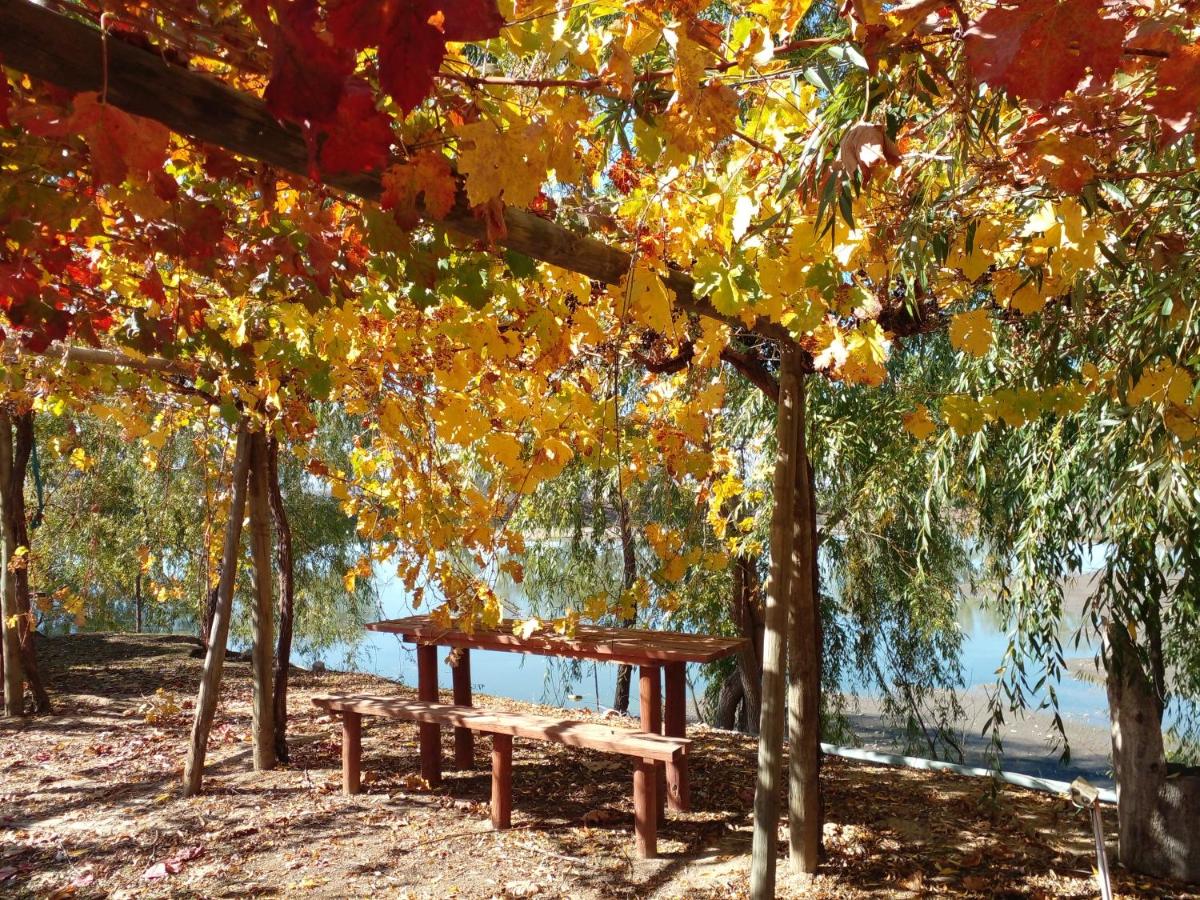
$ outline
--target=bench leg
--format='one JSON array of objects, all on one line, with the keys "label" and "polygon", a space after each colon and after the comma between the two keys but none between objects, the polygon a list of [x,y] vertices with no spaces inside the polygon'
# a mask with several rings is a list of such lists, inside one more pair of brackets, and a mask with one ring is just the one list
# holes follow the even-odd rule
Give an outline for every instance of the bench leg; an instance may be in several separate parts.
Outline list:
[{"label": "bench leg", "polygon": [[639,759],[636,764],[634,775],[635,844],[637,856],[645,860],[657,857],[657,829],[658,805],[656,797],[657,791],[657,767],[653,760]]},{"label": "bench leg", "polygon": [[492,775],[491,820],[494,829],[499,830],[511,828],[512,780],[512,736],[505,734],[494,734],[492,738]]},{"label": "bench leg", "polygon": [[[662,703],[660,666],[641,666],[639,670],[639,701],[642,730],[651,734],[662,734]],[[656,796],[658,822],[662,823],[665,819],[666,780],[665,765],[660,762],[655,764],[657,785]]]},{"label": "bench leg", "polygon": [[[452,668],[454,704],[460,706],[472,706],[472,697],[470,675],[470,658],[468,649],[462,648],[459,652],[457,664]],[[469,728],[458,727],[454,728],[454,755],[455,767],[460,770],[469,770],[474,768],[474,734]]]},{"label": "bench leg", "polygon": [[361,740],[361,714],[352,712],[343,712],[342,717],[342,756],[343,792],[348,795],[358,794],[360,790]]},{"label": "bench leg", "polygon": [[[685,663],[667,663],[664,668],[665,684],[663,734],[670,737],[686,737],[686,688]],[[681,755],[676,762],[667,764],[666,770],[667,782],[667,803],[672,811],[688,811],[690,807],[690,793],[687,755]]]},{"label": "bench leg", "polygon": [[[441,785],[441,761],[440,726],[432,723],[420,723],[418,727],[421,768],[421,775],[431,788]],[[437,647],[433,645],[417,645],[418,667],[418,698],[424,701],[437,702],[439,698],[438,693],[437,664]]]}]

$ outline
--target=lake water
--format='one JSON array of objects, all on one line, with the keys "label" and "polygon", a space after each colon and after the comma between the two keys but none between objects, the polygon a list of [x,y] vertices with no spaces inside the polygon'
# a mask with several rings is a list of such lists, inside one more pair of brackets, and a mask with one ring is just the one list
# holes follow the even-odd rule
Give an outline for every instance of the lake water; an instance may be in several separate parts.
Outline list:
[{"label": "lake water", "polygon": [[[570,709],[606,709],[612,704],[617,674],[616,664],[565,660],[543,656],[475,650],[471,662],[473,688],[478,692]],[[326,662],[336,668],[347,668],[379,675],[414,687],[416,683],[416,657],[414,648],[392,635],[369,632],[357,646],[339,648],[323,655]],[[1008,635],[985,608],[963,608],[958,621],[964,635],[962,662],[966,689],[991,686],[1008,644]],[[1103,686],[1066,674],[1057,689],[1063,718],[1090,726],[1106,728],[1108,723],[1107,702]],[[403,585],[381,576],[378,583],[382,618],[397,618],[414,614]],[[695,714],[695,702],[703,697],[704,683],[700,666],[688,666],[690,711]],[[444,688],[451,684],[451,672],[443,656],[439,661],[439,682]],[[1067,650],[1067,656],[1091,657],[1093,650],[1087,645]],[[1064,642],[1077,629],[1078,621],[1068,621],[1064,627]],[[630,700],[632,715],[638,715],[636,679]]]}]

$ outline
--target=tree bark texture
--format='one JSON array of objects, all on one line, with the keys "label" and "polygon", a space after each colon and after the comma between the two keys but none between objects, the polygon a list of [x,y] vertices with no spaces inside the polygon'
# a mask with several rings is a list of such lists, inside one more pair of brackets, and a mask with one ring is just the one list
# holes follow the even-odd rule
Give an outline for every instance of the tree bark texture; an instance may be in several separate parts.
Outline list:
[{"label": "tree bark texture", "polygon": [[[636,548],[630,520],[628,503],[625,496],[621,493],[618,506],[618,515],[622,554],[622,591],[629,591],[637,581],[637,571]],[[623,663],[618,668],[613,705],[615,711],[628,715],[632,667]],[[630,628],[636,625],[636,617],[622,620],[622,627]]]},{"label": "tree bark texture", "polygon": [[1112,622],[1106,631],[1107,689],[1110,711],[1113,755],[1118,805],[1119,860],[1126,868],[1150,875],[1200,884],[1200,770],[1177,770],[1166,762],[1161,726],[1163,705],[1123,624]]},{"label": "tree bark texture", "polygon": [[280,486],[278,464],[279,445],[277,438],[268,438],[268,491],[276,541],[276,563],[279,585],[278,608],[278,633],[275,657],[273,707],[274,711],[276,755],[280,761],[287,762],[289,758],[286,736],[287,732],[287,700],[294,621],[294,563],[292,534]]},{"label": "tree bark texture", "polygon": [[16,606],[14,578],[8,568],[15,549],[15,538],[11,524],[11,502],[10,489],[13,467],[12,419],[7,409],[0,409],[0,581],[3,587],[0,591],[0,626],[3,638],[4,714],[11,717],[24,715],[24,678],[21,663],[19,632],[19,612]]},{"label": "tree bark texture", "polygon": [[786,699],[786,668],[790,564],[793,541],[793,487],[795,476],[798,417],[799,383],[795,345],[781,343],[780,388],[776,422],[777,448],[774,484],[774,506],[771,531],[771,565],[764,620],[763,671],[758,767],[754,805],[750,890],[752,900],[769,900],[775,896],[776,854],[779,813],[779,792]]},{"label": "tree bark texture", "polygon": [[243,418],[238,427],[231,478],[231,502],[224,537],[222,560],[213,616],[184,773],[184,796],[195,796],[201,790],[207,743],[217,705],[231,615],[232,602],[240,553],[242,525],[245,511],[250,452],[248,426]]},{"label": "tree bark texture", "polygon": [[730,599],[730,614],[739,631],[739,635],[747,641],[736,657],[738,674],[742,682],[743,716],[752,734],[757,734],[761,712],[763,625],[757,562],[748,556],[739,556],[732,561],[732,587]]},{"label": "tree bark texture", "polygon": [[276,763],[273,675],[274,627],[273,561],[272,551],[267,438],[264,431],[255,431],[250,436],[250,466],[248,484],[248,499],[250,519],[250,545],[254,579],[251,613],[253,638],[252,655],[252,723],[254,768],[259,771],[273,769]]},{"label": "tree bark texture", "polygon": [[[24,677],[34,698],[35,710],[39,715],[51,712],[50,698],[40,674],[37,657],[35,639],[36,634],[27,565],[23,565],[13,572],[14,606],[20,618],[18,625],[18,640]],[[11,504],[8,508],[16,547],[31,548],[25,502],[24,488],[35,437],[32,410],[13,416],[14,436],[11,481],[8,491]]]},{"label": "tree bark texture", "polygon": [[792,870],[800,874],[815,874],[819,862],[823,827],[819,783],[821,726],[820,719],[821,665],[820,609],[818,591],[817,541],[814,481],[806,446],[806,409],[805,384],[802,376],[797,381],[795,456],[792,515],[791,576],[788,583],[790,599],[789,667],[789,858]]}]

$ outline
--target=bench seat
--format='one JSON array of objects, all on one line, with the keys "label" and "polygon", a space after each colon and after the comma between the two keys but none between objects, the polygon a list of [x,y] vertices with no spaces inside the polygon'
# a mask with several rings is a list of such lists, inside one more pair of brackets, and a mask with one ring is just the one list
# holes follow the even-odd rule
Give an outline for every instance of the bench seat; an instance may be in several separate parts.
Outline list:
[{"label": "bench seat", "polygon": [[[511,818],[511,750],[513,737],[553,742],[631,757],[636,760],[634,775],[635,831],[639,856],[656,856],[656,832],[658,813],[656,763],[680,761],[688,752],[691,741],[610,725],[423,701],[363,694],[336,694],[314,696],[312,704],[341,716],[343,727],[343,790],[350,795],[360,790],[361,717],[367,715],[413,721],[436,729],[445,726],[492,734],[492,823],[498,829],[509,827]],[[440,755],[434,770],[422,759],[423,774],[432,785],[440,776]]]}]

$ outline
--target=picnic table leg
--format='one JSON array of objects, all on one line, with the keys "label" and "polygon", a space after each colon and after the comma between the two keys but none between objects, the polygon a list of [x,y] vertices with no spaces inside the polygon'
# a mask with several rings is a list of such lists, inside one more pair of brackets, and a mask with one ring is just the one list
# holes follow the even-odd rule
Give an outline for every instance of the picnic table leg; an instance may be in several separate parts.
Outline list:
[{"label": "picnic table leg", "polygon": [[361,714],[347,711],[342,714],[342,755],[343,777],[343,792],[348,795],[358,794],[360,790],[361,740]]},{"label": "picnic table leg", "polygon": [[[472,706],[470,675],[470,658],[468,649],[462,647],[458,652],[457,663],[452,666],[454,704],[460,706]],[[454,731],[454,755],[455,767],[460,770],[471,770],[474,765],[474,733],[468,728],[456,727]]]},{"label": "picnic table leg", "polygon": [[655,858],[657,854],[657,835],[656,766],[654,760],[638,759],[635,766],[634,777],[635,843],[637,857],[645,859]]},{"label": "picnic table leg", "polygon": [[499,830],[511,828],[512,778],[512,735],[495,733],[492,737],[492,777],[491,820],[494,829]]},{"label": "picnic table leg", "polygon": [[[440,726],[434,723],[420,723],[418,727],[421,765],[421,774],[430,787],[435,787],[441,784],[441,761]],[[421,644],[417,646],[418,668],[418,699],[437,703],[439,699],[437,669],[437,646]]]},{"label": "picnic table leg", "polygon": [[[660,667],[644,665],[639,669],[639,701],[642,730],[652,734],[662,734],[662,713]],[[662,822],[665,818],[665,808],[666,786],[665,765],[661,762],[657,762],[653,764],[656,773],[656,785],[657,821]]]},{"label": "picnic table leg", "polygon": [[[679,662],[665,664],[664,670],[665,686],[664,695],[665,707],[663,725],[663,734],[670,737],[686,737],[686,692],[685,663]],[[667,800],[670,809],[674,811],[686,811],[690,809],[690,793],[687,756],[683,755],[676,762],[667,764],[666,773],[668,787]]]}]

